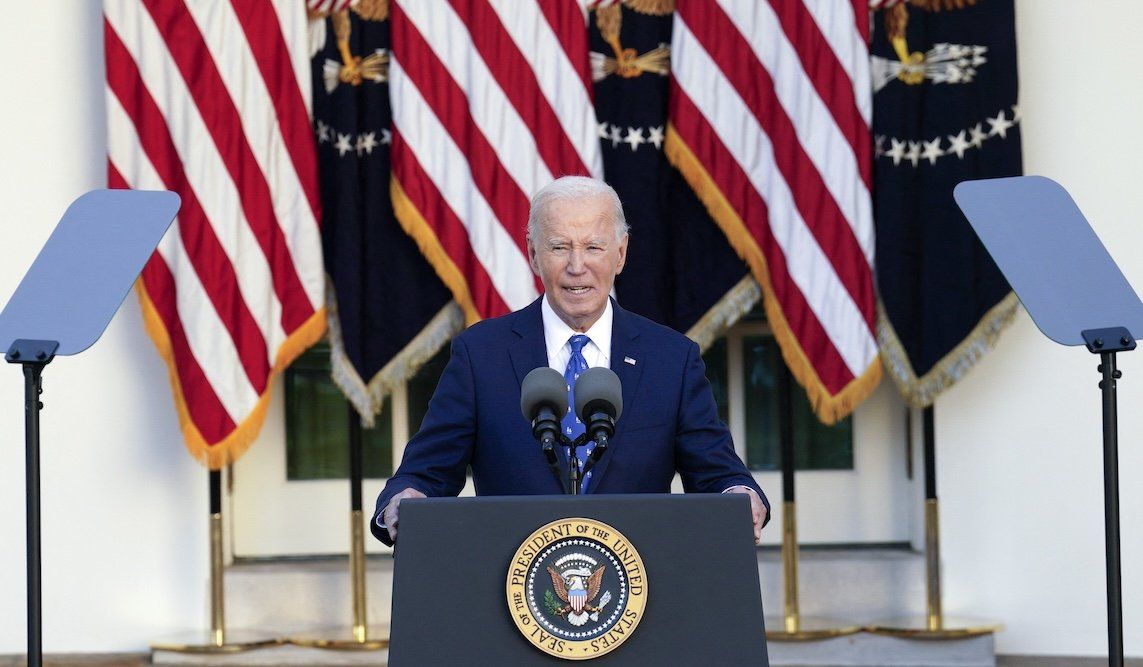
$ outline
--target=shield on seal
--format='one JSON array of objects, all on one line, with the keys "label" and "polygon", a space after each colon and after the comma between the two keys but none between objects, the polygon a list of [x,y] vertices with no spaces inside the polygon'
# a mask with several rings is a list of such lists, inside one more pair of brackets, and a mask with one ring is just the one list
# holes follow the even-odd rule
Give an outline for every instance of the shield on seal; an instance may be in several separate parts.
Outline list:
[{"label": "shield on seal", "polygon": [[587,600],[587,591],[582,588],[568,591],[568,601],[576,613],[581,612]]}]

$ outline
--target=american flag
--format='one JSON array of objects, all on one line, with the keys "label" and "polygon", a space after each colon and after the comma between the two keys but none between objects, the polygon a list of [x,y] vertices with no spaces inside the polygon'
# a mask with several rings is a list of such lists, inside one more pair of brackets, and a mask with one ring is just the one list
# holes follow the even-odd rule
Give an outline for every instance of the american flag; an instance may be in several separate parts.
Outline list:
[{"label": "american flag", "polygon": [[448,3],[411,0],[392,3],[392,43],[390,89],[393,120],[391,188],[395,212],[405,230],[413,236],[463,309],[467,322],[504,314],[527,305],[540,294],[528,261],[524,229],[531,195],[556,177],[567,175],[603,176],[598,134],[590,93],[591,86],[585,13],[579,3],[508,0],[456,0]]},{"label": "american flag", "polygon": [[672,73],[667,150],[672,161],[682,171],[762,286],[767,317],[788,365],[805,389],[819,417],[828,424],[846,415],[875,388],[881,373],[875,336],[876,300],[873,282],[874,233],[870,192],[872,166],[870,127],[871,105],[868,41],[868,0],[689,0],[678,4],[672,39]]},{"label": "american flag", "polygon": [[104,6],[110,187],[173,190],[182,197],[181,213],[140,276],[138,288],[147,328],[168,366],[180,421],[189,451],[214,470],[236,459],[255,438],[267,411],[272,377],[323,335],[325,324],[316,162],[308,109],[310,91],[305,6],[296,0],[222,0],[207,3],[166,0],[106,0]]}]

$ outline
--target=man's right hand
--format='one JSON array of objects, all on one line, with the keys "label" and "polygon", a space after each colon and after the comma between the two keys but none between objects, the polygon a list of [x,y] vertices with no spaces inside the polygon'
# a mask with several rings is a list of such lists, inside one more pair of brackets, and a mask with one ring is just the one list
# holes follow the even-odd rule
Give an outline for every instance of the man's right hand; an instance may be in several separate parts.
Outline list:
[{"label": "man's right hand", "polygon": [[382,513],[383,522],[389,534],[391,540],[395,542],[397,538],[398,514],[398,506],[403,499],[410,498],[423,498],[427,497],[425,494],[413,488],[407,488],[394,495]]}]

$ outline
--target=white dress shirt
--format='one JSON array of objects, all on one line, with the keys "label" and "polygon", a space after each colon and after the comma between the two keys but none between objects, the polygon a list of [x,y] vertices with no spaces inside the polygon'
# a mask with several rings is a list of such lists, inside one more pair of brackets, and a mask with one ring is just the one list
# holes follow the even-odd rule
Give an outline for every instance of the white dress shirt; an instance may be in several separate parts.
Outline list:
[{"label": "white dress shirt", "polygon": [[[575,331],[560,318],[551,307],[545,294],[542,301],[541,307],[546,349],[550,367],[563,375],[571,355],[571,349],[568,341],[570,337],[579,333]],[[614,314],[610,299],[608,299],[604,311],[598,320],[584,333],[591,341],[581,350],[589,368],[602,367],[610,368],[610,360],[612,333]]]}]

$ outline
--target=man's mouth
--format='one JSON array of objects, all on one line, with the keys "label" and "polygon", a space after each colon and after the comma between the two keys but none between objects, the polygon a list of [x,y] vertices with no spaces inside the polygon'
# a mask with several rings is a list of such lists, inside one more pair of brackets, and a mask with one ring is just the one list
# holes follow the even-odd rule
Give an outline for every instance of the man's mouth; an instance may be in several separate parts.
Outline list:
[{"label": "man's mouth", "polygon": [[564,289],[569,292],[576,295],[584,294],[593,288],[586,286],[576,286],[574,287],[565,287]]}]

